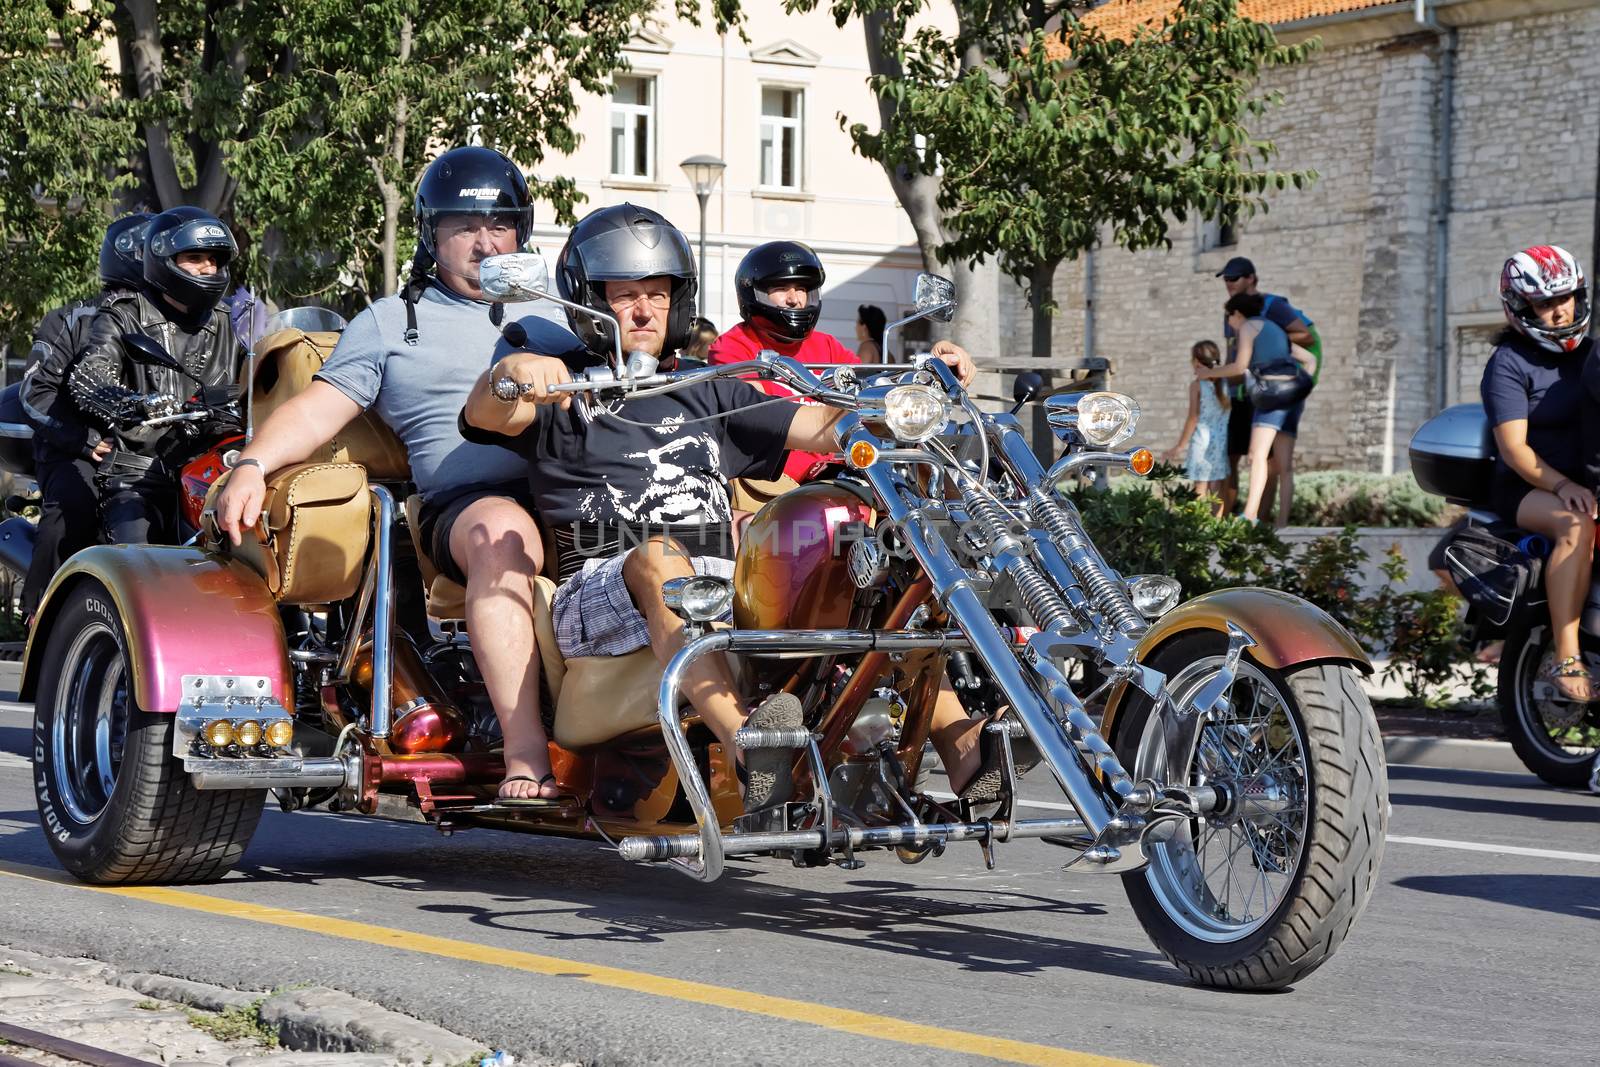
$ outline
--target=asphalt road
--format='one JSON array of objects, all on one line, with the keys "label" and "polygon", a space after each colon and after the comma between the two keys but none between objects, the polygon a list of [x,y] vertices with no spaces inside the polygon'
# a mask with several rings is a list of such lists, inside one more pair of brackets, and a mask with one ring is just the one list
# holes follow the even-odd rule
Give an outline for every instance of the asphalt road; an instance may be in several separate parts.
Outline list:
[{"label": "asphalt road", "polygon": [[[430,828],[319,814],[267,814],[240,868],[224,882],[168,894],[91,891],[61,879],[36,820],[27,762],[29,713],[0,704],[0,942],[248,989],[307,982],[334,986],[511,1051],[604,1064],[947,1064],[983,1062],[1092,1063],[1095,1055],[1157,1064],[1258,1065],[1596,1062],[1595,977],[1600,947],[1600,798],[1549,790],[1529,776],[1391,767],[1394,813],[1379,891],[1339,955],[1293,990],[1270,995],[1225,993],[1193,987],[1149,945],[1114,878],[1060,873],[1061,851],[1034,841],[1001,846],[999,869],[985,872],[976,846],[953,846],[943,859],[907,867],[878,852],[864,869],[799,871],[775,861],[735,862],[724,881],[704,887],[668,870],[633,868],[595,845],[479,830],[444,838]],[[1030,800],[1061,802],[1036,785]]]}]

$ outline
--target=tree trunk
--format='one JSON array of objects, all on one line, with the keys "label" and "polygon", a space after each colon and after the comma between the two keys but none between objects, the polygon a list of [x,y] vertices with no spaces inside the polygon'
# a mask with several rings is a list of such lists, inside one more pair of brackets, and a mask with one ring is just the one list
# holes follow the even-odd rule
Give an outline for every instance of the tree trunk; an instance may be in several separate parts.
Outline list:
[{"label": "tree trunk", "polygon": [[1032,331],[1031,354],[1036,359],[1050,359],[1052,352],[1051,307],[1054,277],[1059,261],[1035,264],[1030,273],[1030,303],[1032,307]]},{"label": "tree trunk", "polygon": [[[398,234],[402,200],[400,187],[385,175],[383,160],[374,158],[371,162],[384,206],[381,257],[384,295],[391,295],[398,291]],[[408,96],[402,94],[396,102],[394,123],[391,129],[390,143],[386,158],[393,161],[395,173],[404,173],[405,152],[409,106]],[[408,62],[412,50],[414,25],[408,14],[402,22],[397,63],[403,66]]]}]

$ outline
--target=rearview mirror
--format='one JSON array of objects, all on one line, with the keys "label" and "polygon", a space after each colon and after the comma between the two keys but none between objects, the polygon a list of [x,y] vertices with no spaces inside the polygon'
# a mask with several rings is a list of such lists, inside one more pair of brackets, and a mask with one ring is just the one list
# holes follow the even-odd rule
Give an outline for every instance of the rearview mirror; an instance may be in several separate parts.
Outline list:
[{"label": "rearview mirror", "polygon": [[919,312],[925,312],[927,317],[946,323],[952,320],[956,307],[956,293],[954,284],[950,279],[924,272],[917,276],[914,291],[914,302]]},{"label": "rearview mirror", "polygon": [[506,303],[530,301],[548,296],[550,278],[543,256],[536,253],[518,252],[485,257],[479,264],[479,284],[486,300],[497,303]]},{"label": "rearview mirror", "polygon": [[119,340],[128,358],[143,365],[160,367],[188,375],[182,365],[158,342],[142,333],[123,333]]}]

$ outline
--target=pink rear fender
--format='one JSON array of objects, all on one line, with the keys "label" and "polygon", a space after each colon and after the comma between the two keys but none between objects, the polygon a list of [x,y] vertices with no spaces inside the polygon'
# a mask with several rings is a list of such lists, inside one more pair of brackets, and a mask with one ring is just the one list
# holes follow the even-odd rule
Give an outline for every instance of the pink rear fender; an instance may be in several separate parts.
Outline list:
[{"label": "pink rear fender", "polygon": [[284,633],[276,605],[260,577],[243,563],[193,548],[118,545],[90,547],[72,556],[56,575],[42,603],[26,649],[20,698],[33,701],[44,652],[53,622],[74,589],[87,578],[106,587],[126,634],[132,679],[138,706],[150,712],[175,712],[180,705],[183,675],[266,676],[273,696],[288,706],[294,701]]}]

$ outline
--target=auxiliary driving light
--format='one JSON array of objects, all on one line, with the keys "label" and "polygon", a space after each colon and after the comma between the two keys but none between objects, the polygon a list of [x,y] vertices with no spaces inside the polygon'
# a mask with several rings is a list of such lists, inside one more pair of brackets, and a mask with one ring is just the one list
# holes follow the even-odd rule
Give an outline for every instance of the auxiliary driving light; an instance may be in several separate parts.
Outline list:
[{"label": "auxiliary driving light", "polygon": [[227,720],[215,720],[206,724],[203,731],[203,735],[207,743],[216,748],[223,748],[233,744],[235,737],[235,731],[232,723]]},{"label": "auxiliary driving light", "polygon": [[246,720],[236,724],[236,738],[239,745],[251,749],[260,743],[263,731],[260,723],[253,720]]},{"label": "auxiliary driving light", "polygon": [[1135,609],[1148,620],[1155,620],[1177,605],[1181,592],[1181,584],[1171,577],[1158,575],[1129,576],[1125,581]]},{"label": "auxiliary driving light", "polygon": [[727,579],[709,575],[696,575],[670,579],[662,585],[662,594],[665,605],[685,621],[700,623],[714,621],[724,616],[730,608],[733,597],[733,584]]},{"label": "auxiliary driving light", "polygon": [[288,746],[292,739],[293,733],[293,726],[290,720],[284,719],[275,721],[267,725],[264,733],[267,743],[273,747],[282,748]]},{"label": "auxiliary driving light", "polygon": [[950,406],[949,400],[940,390],[928,385],[909,384],[898,386],[888,392],[885,398],[885,421],[892,434],[902,442],[916,444],[929,440],[943,431],[948,422]]}]

